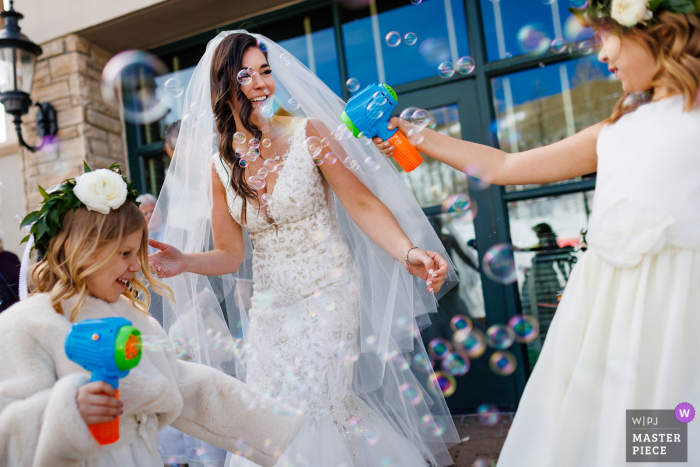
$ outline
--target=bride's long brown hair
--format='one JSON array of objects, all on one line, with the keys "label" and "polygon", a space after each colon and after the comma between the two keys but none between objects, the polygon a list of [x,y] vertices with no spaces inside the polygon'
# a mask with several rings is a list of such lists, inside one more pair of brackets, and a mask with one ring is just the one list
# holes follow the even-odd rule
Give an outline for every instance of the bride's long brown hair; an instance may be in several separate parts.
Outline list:
[{"label": "bride's long brown hair", "polygon": [[[242,91],[237,76],[242,67],[242,59],[245,52],[252,47],[258,47],[257,39],[247,34],[233,34],[228,36],[217,46],[212,59],[210,74],[210,80],[212,108],[216,116],[217,129],[220,135],[220,155],[230,169],[229,182],[236,194],[242,198],[241,223],[246,224],[246,206],[247,200],[258,200],[257,194],[247,183],[245,175],[245,168],[240,166],[234,150],[233,137],[237,131],[236,122],[229,101],[233,101],[243,126],[257,139],[262,139],[262,131],[252,121],[253,105]],[[235,92],[235,101],[232,99]]]}]

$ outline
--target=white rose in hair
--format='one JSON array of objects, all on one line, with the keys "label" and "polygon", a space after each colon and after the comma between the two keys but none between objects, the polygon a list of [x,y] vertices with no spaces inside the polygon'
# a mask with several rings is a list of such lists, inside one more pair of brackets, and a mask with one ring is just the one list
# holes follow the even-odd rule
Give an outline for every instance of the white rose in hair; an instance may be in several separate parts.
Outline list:
[{"label": "white rose in hair", "polygon": [[643,23],[649,20],[653,17],[653,13],[647,8],[647,0],[613,0],[611,10],[611,17],[622,26],[631,27],[641,22]]},{"label": "white rose in hair", "polygon": [[111,209],[117,209],[122,206],[126,199],[127,195],[127,186],[121,175],[107,169],[98,169],[76,177],[76,184],[74,189],[74,193],[81,202],[86,205],[88,210],[99,212],[103,214],[108,214]]}]

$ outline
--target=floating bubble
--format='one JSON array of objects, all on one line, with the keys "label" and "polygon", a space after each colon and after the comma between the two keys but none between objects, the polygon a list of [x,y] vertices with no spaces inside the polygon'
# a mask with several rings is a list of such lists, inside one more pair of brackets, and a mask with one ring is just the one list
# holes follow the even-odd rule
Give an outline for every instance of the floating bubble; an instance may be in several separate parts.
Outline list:
[{"label": "floating bubble", "polygon": [[253,451],[251,447],[245,442],[244,438],[239,438],[235,443],[235,448],[233,454],[238,456],[247,458],[251,455]]},{"label": "floating bubble", "polygon": [[325,162],[331,165],[335,164],[337,162],[337,158],[333,152],[329,151],[324,156]]},{"label": "floating bubble", "polygon": [[266,441],[265,439],[264,445],[265,449],[275,458],[279,458],[281,454],[281,452],[274,444],[271,440],[267,439]]},{"label": "floating bubble", "polygon": [[590,41],[584,41],[580,43],[579,42],[578,49],[582,54],[589,54],[593,52],[594,48],[593,43]]},{"label": "floating bubble", "polygon": [[549,6],[553,4],[553,3],[557,1],[558,0],[541,0],[542,4]]},{"label": "floating bubble", "polygon": [[364,431],[363,437],[365,444],[371,446],[375,446],[378,442],[380,438],[380,433],[378,429],[373,427],[369,427]]},{"label": "floating bubble", "polygon": [[169,91],[159,93],[156,81],[158,77],[168,73],[167,68],[163,62],[154,55],[143,51],[132,50],[118,53],[108,61],[103,70],[101,77],[101,93],[104,100],[114,107],[122,107],[125,119],[131,123],[145,124],[152,123],[164,117],[170,109],[173,97]]},{"label": "floating bubble", "polygon": [[412,367],[415,371],[423,373],[427,373],[433,368],[434,362],[431,357],[429,357],[422,353],[418,353],[413,356],[412,361]]},{"label": "floating bubble", "polygon": [[423,109],[418,109],[412,114],[411,119],[411,123],[416,127],[413,131],[419,131],[425,128],[429,122],[431,116],[429,112]]},{"label": "floating bubble", "polygon": [[316,156],[321,153],[322,147],[321,142],[319,138],[314,136],[305,139],[304,146],[312,157]]},{"label": "floating bubble", "polygon": [[475,328],[469,331],[463,330],[456,331],[453,336],[453,340],[455,344],[455,347],[458,351],[463,352],[472,359],[479,358],[485,352],[486,346],[485,336],[481,330]]},{"label": "floating bubble", "polygon": [[251,83],[252,81],[253,73],[251,73],[250,68],[248,69],[244,69],[239,71],[237,75],[237,79],[240,85],[247,85]]},{"label": "floating bubble", "polygon": [[462,330],[467,332],[473,329],[473,324],[470,318],[466,316],[459,314],[461,315],[456,315],[452,318],[450,322],[450,326],[453,331],[454,332]]},{"label": "floating bubble", "polygon": [[571,7],[575,9],[584,9],[588,8],[589,2],[589,0],[570,0]]},{"label": "floating bubble", "polygon": [[263,178],[264,178],[269,174],[269,170],[263,166],[258,171],[257,175]]},{"label": "floating bubble", "polygon": [[260,106],[258,110],[261,116],[266,118],[270,118],[273,115],[274,111],[274,107],[272,103],[270,102],[266,102],[261,106]]},{"label": "floating bubble", "polygon": [[247,158],[251,162],[256,160],[259,156],[259,149],[255,148],[250,148],[246,155],[246,160]]},{"label": "floating bubble", "polygon": [[470,205],[470,200],[466,195],[462,194],[454,194],[447,197],[443,202],[441,208],[442,212],[463,212],[469,209]]},{"label": "floating bubble", "polygon": [[205,115],[206,111],[205,106],[195,101],[190,104],[190,112],[197,117],[202,117]]},{"label": "floating bubble", "polygon": [[288,107],[293,110],[298,110],[300,107],[299,103],[293,98],[290,98],[287,103]]},{"label": "floating bubble", "polygon": [[404,35],[404,41],[407,45],[411,46],[415,44],[417,41],[417,36],[414,32],[409,32]]},{"label": "floating bubble", "polygon": [[235,134],[234,132],[233,139],[234,143],[239,144],[244,144],[246,141],[246,137],[244,133],[240,132],[236,132]]},{"label": "floating bubble", "polygon": [[386,44],[390,47],[397,47],[401,42],[401,36],[397,31],[393,31],[388,33],[385,37]]},{"label": "floating bubble", "polygon": [[421,3],[423,1],[421,0],[411,0],[411,3],[415,5],[417,5]]},{"label": "floating bubble", "polygon": [[514,355],[508,351],[496,351],[491,356],[489,360],[489,366],[493,372],[501,376],[507,376],[512,374],[517,367],[517,362]]},{"label": "floating bubble", "polygon": [[409,142],[415,147],[419,145],[425,140],[425,136],[422,134],[414,134],[408,138]]},{"label": "floating bubble", "polygon": [[238,161],[238,162],[240,166],[244,168],[248,166],[248,161],[246,159],[242,158]]},{"label": "floating bubble", "polygon": [[509,348],[515,342],[515,335],[513,331],[510,327],[503,325],[497,324],[487,328],[486,336],[487,344],[491,347],[501,350]]},{"label": "floating bubble", "polygon": [[467,175],[469,188],[481,191],[486,189],[490,187],[490,183],[484,179],[484,175],[481,170],[477,167],[473,165],[468,165],[464,170],[465,175]]},{"label": "floating bubble", "polygon": [[456,382],[455,378],[451,375],[440,371],[437,371],[432,374],[429,377],[430,382],[432,383],[435,389],[441,391],[444,397],[448,397],[454,394],[456,390]]},{"label": "floating bubble", "polygon": [[256,138],[251,138],[248,142],[248,146],[253,149],[258,149],[260,145],[260,141]]},{"label": "floating bubble", "polygon": [[320,153],[318,155],[314,156],[313,157],[314,164],[317,166],[319,166],[323,163],[324,159],[322,155],[321,156]]},{"label": "floating bubble", "polygon": [[[481,458],[477,458],[470,467],[496,467],[496,461],[489,459]],[[500,0],[491,0],[492,2],[496,2]]]},{"label": "floating bubble", "polygon": [[266,138],[262,140],[262,143],[261,143],[264,148],[268,148],[270,147],[272,143],[270,139],[268,138]]},{"label": "floating bubble", "polygon": [[322,138],[321,141],[321,146],[324,147],[328,147],[330,143],[330,140],[327,138]]},{"label": "floating bubble", "polygon": [[262,133],[265,134],[269,133],[270,129],[268,126],[263,126],[261,129]]},{"label": "floating bubble", "polygon": [[521,343],[527,343],[536,339],[539,333],[539,324],[536,318],[531,315],[514,315],[509,321],[508,325],[513,330],[516,340]]},{"label": "floating bubble", "polygon": [[455,71],[454,70],[452,63],[448,61],[446,61],[441,63],[438,67],[439,76],[443,78],[449,78],[453,76]]},{"label": "floating bubble", "polygon": [[263,164],[263,168],[265,168],[269,171],[267,172],[272,172],[275,170],[275,166],[277,165],[276,161],[273,159],[267,159]]},{"label": "floating bubble", "polygon": [[557,38],[552,41],[550,45],[550,50],[554,53],[562,53],[566,51],[567,50],[567,46],[566,42],[562,39],[561,38]]},{"label": "floating bubble", "polygon": [[422,424],[421,428],[423,432],[435,438],[440,437],[445,433],[447,428],[447,424],[442,417],[434,417],[430,414],[426,414],[421,417]]},{"label": "floating bubble", "polygon": [[346,82],[346,86],[348,91],[352,93],[356,92],[360,87],[360,83],[358,79],[356,78],[349,78]]},{"label": "floating bubble", "polygon": [[375,171],[379,170],[381,166],[379,161],[373,156],[368,156],[365,160],[364,162],[367,169],[371,171]]},{"label": "floating bubble", "polygon": [[484,274],[492,281],[502,284],[510,284],[516,281],[517,277],[513,252],[513,246],[506,244],[497,244],[488,249],[484,256],[482,264]]},{"label": "floating bubble", "polygon": [[244,157],[245,157],[245,150],[242,148],[239,147],[234,150],[235,155],[240,159]]},{"label": "floating bubble", "polygon": [[289,54],[285,53],[282,53],[279,58],[280,65],[287,66],[291,63],[291,58]]},{"label": "floating bubble", "polygon": [[206,142],[202,144],[202,150],[205,154],[210,155],[213,153],[214,148],[213,144],[209,142]]},{"label": "floating bubble", "polygon": [[266,184],[264,178],[261,177],[257,175],[255,175],[248,178],[248,185],[252,188],[256,190],[260,190],[264,188]]},{"label": "floating bubble", "polygon": [[455,70],[461,74],[465,75],[470,73],[474,71],[475,67],[475,63],[471,56],[464,56],[458,59]]},{"label": "floating bubble", "polygon": [[435,338],[429,342],[428,349],[431,356],[437,359],[441,359],[445,357],[448,353],[452,352],[452,346],[449,341],[443,338]]},{"label": "floating bubble", "polygon": [[522,52],[529,53],[540,54],[546,52],[549,48],[552,40],[542,31],[540,25],[529,24],[524,26],[518,31],[517,36],[518,45]]},{"label": "floating bubble", "polygon": [[416,111],[422,110],[415,107],[409,107],[405,109],[400,113],[399,118],[406,121],[410,123],[412,123],[413,116]]},{"label": "floating bubble", "polygon": [[197,118],[193,115],[188,113],[183,116],[181,120],[181,130],[187,130],[196,128],[198,124],[198,122]]},{"label": "floating bubble", "polygon": [[500,418],[500,411],[496,405],[492,404],[486,403],[481,405],[477,408],[477,412],[479,423],[483,425],[490,426],[494,426],[499,422]]},{"label": "floating bubble", "polygon": [[466,374],[469,370],[470,366],[470,361],[467,355],[457,353],[448,353],[442,361],[441,366],[443,371],[448,374],[455,376],[462,376]]},{"label": "floating bubble", "polygon": [[384,112],[382,105],[373,101],[368,104],[367,109],[367,118],[370,120],[377,120],[383,116]]},{"label": "floating bubble", "polygon": [[184,89],[182,83],[178,79],[174,78],[170,78],[165,82],[164,87],[165,90],[170,96],[175,98],[180,97],[184,93]]},{"label": "floating bubble", "polygon": [[413,405],[417,405],[421,403],[423,399],[422,390],[415,385],[411,383],[404,383],[400,386],[400,390],[404,398],[411,402]]}]

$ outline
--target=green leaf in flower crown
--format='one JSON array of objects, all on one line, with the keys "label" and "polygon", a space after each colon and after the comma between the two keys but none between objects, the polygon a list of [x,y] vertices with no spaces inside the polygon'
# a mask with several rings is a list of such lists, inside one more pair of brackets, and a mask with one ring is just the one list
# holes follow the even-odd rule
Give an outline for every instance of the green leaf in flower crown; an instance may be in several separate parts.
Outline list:
[{"label": "green leaf in flower crown", "polygon": [[33,224],[39,219],[40,215],[40,211],[33,211],[26,215],[24,219],[22,221],[20,225],[21,228]]},{"label": "green leaf in flower crown", "polygon": [[31,236],[31,234],[30,234],[26,236],[20,241],[20,244],[27,242]]},{"label": "green leaf in flower crown", "polygon": [[38,187],[39,191],[42,196],[44,200],[45,201],[47,201],[49,199],[49,195],[48,194],[39,184]]},{"label": "green leaf in flower crown", "polygon": [[54,209],[49,212],[47,218],[47,224],[51,231],[55,233],[59,230],[63,230],[62,226],[60,222],[59,209]]},{"label": "green leaf in flower crown", "polygon": [[84,173],[87,173],[92,171],[92,170],[89,165],[88,165],[86,161],[84,161]]},{"label": "green leaf in flower crown", "polygon": [[650,0],[647,4],[647,8],[652,11],[656,11],[656,10],[663,2],[663,0]]}]

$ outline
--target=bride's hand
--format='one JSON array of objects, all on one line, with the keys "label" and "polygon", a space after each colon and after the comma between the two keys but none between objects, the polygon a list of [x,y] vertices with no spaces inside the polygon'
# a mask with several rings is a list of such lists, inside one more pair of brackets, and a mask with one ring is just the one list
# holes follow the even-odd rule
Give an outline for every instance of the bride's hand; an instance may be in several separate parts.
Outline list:
[{"label": "bride's hand", "polygon": [[151,270],[160,278],[167,278],[175,276],[185,272],[187,265],[185,257],[181,251],[174,247],[165,243],[160,242],[153,239],[148,239],[149,245],[160,250],[157,252],[149,255],[149,262],[151,266]]},{"label": "bride's hand", "polygon": [[408,260],[410,273],[426,281],[426,285],[430,293],[437,293],[445,282],[447,272],[449,268],[448,262],[437,253],[420,249],[412,249],[408,255]]}]

